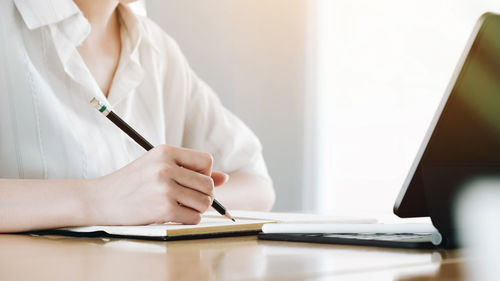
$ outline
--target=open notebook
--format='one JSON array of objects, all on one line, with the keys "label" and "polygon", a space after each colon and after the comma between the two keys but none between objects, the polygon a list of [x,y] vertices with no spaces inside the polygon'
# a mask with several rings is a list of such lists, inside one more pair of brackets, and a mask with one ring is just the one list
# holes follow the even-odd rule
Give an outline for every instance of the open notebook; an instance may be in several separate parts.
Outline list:
[{"label": "open notebook", "polygon": [[313,223],[372,223],[376,221],[372,219],[339,217],[303,214],[258,212],[238,211],[231,211],[232,215],[237,219],[235,223],[222,216],[214,212],[208,212],[202,216],[202,221],[197,225],[185,225],[174,223],[159,224],[139,226],[96,226],[65,228],[47,231],[37,232],[41,234],[59,234],[86,237],[121,237],[145,239],[158,240],[178,240],[248,235],[256,234],[260,232],[264,224],[269,223],[302,223],[306,222]]}]

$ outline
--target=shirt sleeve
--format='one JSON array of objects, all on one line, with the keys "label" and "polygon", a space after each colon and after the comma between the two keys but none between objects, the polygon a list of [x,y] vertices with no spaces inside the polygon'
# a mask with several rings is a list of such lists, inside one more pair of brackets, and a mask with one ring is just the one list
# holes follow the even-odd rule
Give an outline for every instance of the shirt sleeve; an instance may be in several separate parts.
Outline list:
[{"label": "shirt sleeve", "polygon": [[246,172],[256,174],[269,179],[268,173],[262,153],[262,147],[260,142],[254,133],[237,117],[223,106],[215,93],[207,84],[197,77],[193,71],[189,68],[188,75],[189,90],[186,107],[187,107],[183,140],[183,146],[211,153],[214,158],[214,168],[228,173],[236,171]]},{"label": "shirt sleeve", "polygon": [[181,146],[209,153],[214,157],[214,169],[228,173],[239,171],[251,173],[270,179],[262,152],[262,145],[254,133],[237,117],[223,106],[214,91],[194,73],[175,41],[163,32],[164,46],[168,53],[167,64],[168,69],[166,80],[172,80],[174,75],[176,81],[182,81],[182,91],[185,96],[183,100],[184,124]]}]

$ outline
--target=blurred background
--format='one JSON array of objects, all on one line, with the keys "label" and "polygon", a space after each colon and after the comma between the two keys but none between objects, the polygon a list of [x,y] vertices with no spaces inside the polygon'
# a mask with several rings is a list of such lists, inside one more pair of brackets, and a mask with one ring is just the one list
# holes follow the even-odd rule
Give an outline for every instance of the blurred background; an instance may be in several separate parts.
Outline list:
[{"label": "blurred background", "polygon": [[272,0],[266,1],[244,0],[170,0],[166,1],[146,1],[146,13],[178,42],[193,68],[218,94],[224,104],[254,130],[263,144],[265,158],[278,196],[273,211],[311,211],[343,215],[355,212],[390,213],[396,197],[477,19],[486,11],[500,12],[500,2],[492,0],[421,0],[417,1],[385,0]]}]

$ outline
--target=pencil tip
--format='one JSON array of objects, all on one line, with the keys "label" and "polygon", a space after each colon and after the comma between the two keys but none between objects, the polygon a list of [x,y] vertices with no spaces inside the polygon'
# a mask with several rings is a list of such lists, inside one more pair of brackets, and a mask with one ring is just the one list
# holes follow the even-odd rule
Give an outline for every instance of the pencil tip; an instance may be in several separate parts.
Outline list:
[{"label": "pencil tip", "polygon": [[234,222],[236,222],[233,216],[228,212],[227,212],[223,215]]}]

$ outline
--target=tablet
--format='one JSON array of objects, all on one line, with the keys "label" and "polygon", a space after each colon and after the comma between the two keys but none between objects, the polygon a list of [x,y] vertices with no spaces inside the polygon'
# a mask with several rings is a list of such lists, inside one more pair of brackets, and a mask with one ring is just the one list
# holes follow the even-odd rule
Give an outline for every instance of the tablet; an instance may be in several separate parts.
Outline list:
[{"label": "tablet", "polygon": [[434,225],[447,239],[451,247],[455,242],[453,222],[452,218],[454,197],[457,192],[466,182],[479,177],[500,176],[500,15],[486,13],[479,18],[446,92],[431,123],[411,168],[394,205],[394,213],[401,218],[430,216]]}]

